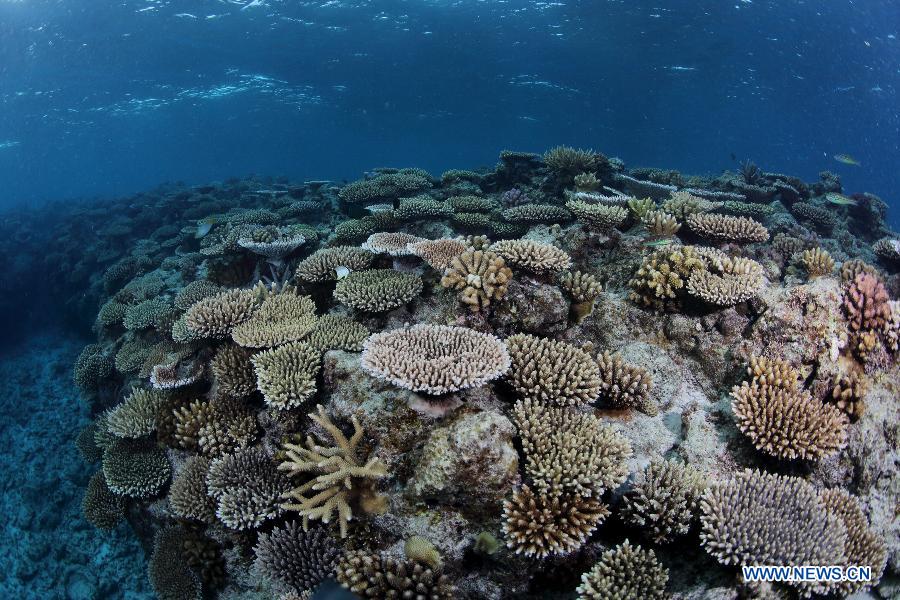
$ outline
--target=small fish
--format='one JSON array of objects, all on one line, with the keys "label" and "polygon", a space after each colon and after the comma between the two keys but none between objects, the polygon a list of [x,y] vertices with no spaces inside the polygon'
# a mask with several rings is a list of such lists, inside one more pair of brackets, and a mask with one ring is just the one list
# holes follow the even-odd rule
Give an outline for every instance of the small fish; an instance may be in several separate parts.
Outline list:
[{"label": "small fish", "polygon": [[841,206],[857,206],[858,202],[855,200],[842,194],[833,192],[828,192],[826,195],[826,201],[834,205]]},{"label": "small fish", "polygon": [[195,239],[200,239],[206,236],[210,231],[214,225],[220,222],[219,218],[214,216],[210,216],[198,221],[197,229],[195,235]]},{"label": "small fish", "polygon": [[646,247],[662,247],[670,245],[674,243],[672,239],[665,238],[663,239],[654,240],[645,242],[644,245]]},{"label": "small fish", "polygon": [[860,162],[851,156],[847,154],[842,153],[832,156],[835,160],[844,164],[855,166],[861,166]]},{"label": "small fish", "polygon": [[345,266],[336,266],[335,269],[336,276],[338,280],[342,279],[350,274],[350,269]]},{"label": "small fish", "polygon": [[366,210],[373,214],[377,214],[392,211],[394,207],[392,204],[373,204],[365,206]]}]

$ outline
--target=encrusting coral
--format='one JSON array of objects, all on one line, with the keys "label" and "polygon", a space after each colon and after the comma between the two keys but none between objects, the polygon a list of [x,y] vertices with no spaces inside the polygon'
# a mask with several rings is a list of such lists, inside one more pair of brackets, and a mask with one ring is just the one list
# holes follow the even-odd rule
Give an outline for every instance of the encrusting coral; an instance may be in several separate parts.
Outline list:
[{"label": "encrusting coral", "polygon": [[506,344],[511,360],[511,365],[508,377],[515,390],[522,398],[559,405],[579,405],[591,403],[598,397],[601,385],[599,367],[588,353],[567,343],[525,334],[516,334],[506,339]]},{"label": "encrusting coral", "polygon": [[388,474],[386,468],[376,457],[360,458],[358,448],[364,432],[358,421],[352,418],[354,432],[348,439],[328,416],[320,404],[317,413],[310,413],[310,418],[327,432],[333,441],[334,446],[322,446],[311,436],[307,436],[305,444],[288,442],[284,444],[280,454],[279,471],[286,471],[290,477],[310,475],[311,479],[284,493],[282,497],[292,500],[281,505],[283,509],[297,512],[303,517],[304,529],[308,529],[310,519],[329,523],[336,514],[342,538],[347,537],[349,521],[353,518],[354,510],[369,513],[380,512],[383,508],[384,499],[375,492],[374,483]]},{"label": "encrusting coral", "polygon": [[382,332],[373,335],[364,342],[360,363],[363,369],[370,375],[407,389],[434,395],[440,395],[482,385],[505,374],[510,365],[510,357],[503,342],[491,335],[478,332],[467,328],[419,324],[411,327]]},{"label": "encrusting coral", "polygon": [[823,403],[813,398],[809,392],[800,387],[799,375],[787,362],[752,356],[748,369],[751,379],[732,389],[732,408],[739,428],[753,443],[756,448],[779,458],[788,459],[818,459],[833,454],[846,445],[848,419],[836,406]]},{"label": "encrusting coral", "polygon": [[582,575],[581,584],[577,589],[579,600],[663,600],[667,597],[665,590],[669,577],[669,571],[661,565],[653,551],[632,544],[626,539],[623,543],[603,553],[592,569]]},{"label": "encrusting coral", "polygon": [[494,301],[501,299],[505,295],[513,274],[502,257],[490,251],[475,250],[466,252],[452,259],[440,282],[443,287],[460,290],[459,297],[460,301],[468,306],[471,311],[476,312],[486,309]]}]

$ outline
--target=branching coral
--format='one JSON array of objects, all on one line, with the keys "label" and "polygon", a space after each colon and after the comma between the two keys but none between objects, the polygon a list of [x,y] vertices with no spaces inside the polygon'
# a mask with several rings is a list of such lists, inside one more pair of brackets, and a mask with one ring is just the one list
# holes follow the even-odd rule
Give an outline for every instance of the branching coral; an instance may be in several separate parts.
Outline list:
[{"label": "branching coral", "polygon": [[185,536],[184,532],[178,527],[166,527],[158,531],[154,539],[153,551],[148,562],[148,568],[149,580],[159,600],[202,600],[202,586],[199,578],[187,565],[183,551]]},{"label": "branching coral", "polygon": [[851,418],[858,419],[863,413],[865,409],[864,398],[867,392],[869,383],[867,378],[863,373],[853,372],[845,375],[840,375],[834,380],[829,398],[834,404]]},{"label": "branching coral", "polygon": [[108,431],[116,436],[126,438],[138,438],[152,433],[156,428],[158,414],[166,398],[164,394],[155,390],[150,390],[134,387],[129,395],[124,401],[108,412],[106,419]]},{"label": "branching coral", "polygon": [[223,291],[221,287],[210,281],[205,279],[201,279],[189,283],[179,290],[175,297],[174,302],[175,306],[182,310],[187,310],[194,304],[204,299],[215,295]]},{"label": "branching coral", "polygon": [[876,256],[880,258],[889,265],[897,265],[900,261],[900,239],[896,239],[884,238],[873,244],[872,249]]},{"label": "branching coral", "polygon": [[116,494],[137,498],[151,497],[159,493],[170,478],[171,467],[166,455],[153,444],[144,440],[119,439],[107,448],[103,457],[103,471],[108,487]]},{"label": "branching coral", "polygon": [[845,446],[848,422],[846,416],[833,405],[825,404],[811,397],[808,391],[801,388],[795,372],[786,362],[753,357],[748,370],[752,379],[732,388],[732,407],[739,429],[750,438],[756,448],[774,456],[785,459],[816,459],[831,455]]},{"label": "branching coral", "polygon": [[649,397],[652,386],[652,379],[644,368],[624,362],[619,355],[611,355],[607,351],[597,357],[597,362],[601,379],[600,398],[608,405],[615,408],[636,408],[651,415],[658,414],[658,409],[652,402]]},{"label": "branching coral", "polygon": [[681,191],[672,191],[669,198],[662,203],[661,208],[662,211],[671,215],[680,221],[686,220],[688,216],[719,208],[721,204],[716,202],[712,202],[703,198],[693,195],[687,191],[683,190]]},{"label": "branching coral", "polygon": [[674,216],[659,210],[649,210],[642,219],[642,222],[652,236],[659,237],[672,237],[680,230],[681,225]]},{"label": "branching coral", "polygon": [[392,269],[375,269],[354,272],[339,280],[334,291],[334,297],[342,303],[355,309],[366,312],[385,312],[399,307],[410,302],[422,292],[423,286],[421,278],[415,274],[396,271]]},{"label": "branching coral", "polygon": [[627,460],[633,455],[629,441],[590,413],[584,413],[565,407],[550,407],[526,400],[516,402],[514,411],[516,424],[526,458],[526,471],[538,492],[553,497],[571,495],[599,498],[606,489],[613,489],[622,483],[628,475]]},{"label": "branching coral", "polygon": [[799,218],[810,222],[825,231],[829,231],[838,224],[839,220],[835,215],[827,210],[805,202],[796,202],[790,206],[790,210]]},{"label": "branching coral", "polygon": [[438,201],[428,196],[417,196],[409,198],[402,198],[399,202],[395,214],[397,218],[403,221],[415,221],[436,220],[452,217],[452,210],[449,205]]},{"label": "branching coral", "polygon": [[282,346],[261,352],[251,358],[257,377],[257,384],[267,404],[282,410],[296,408],[312,397],[316,390],[315,378],[320,366],[320,351],[305,342],[292,342]]},{"label": "branching coral", "polygon": [[279,516],[282,512],[280,499],[290,486],[288,479],[277,469],[273,461],[261,447],[251,447],[214,459],[210,464],[207,476],[207,485],[209,493],[217,502],[216,515],[228,528],[241,530],[257,528],[265,521]]},{"label": "branching coral", "polygon": [[414,194],[432,187],[431,179],[426,173],[418,169],[401,169],[397,171],[382,173],[371,179],[359,180],[346,185],[340,192],[340,198],[345,202],[355,204],[369,204],[379,202],[389,201],[399,197]]},{"label": "branching coral", "polygon": [[579,600],[663,600],[667,597],[665,590],[668,580],[668,570],[660,564],[653,551],[636,546],[626,540],[623,543],[603,553],[592,569],[582,575],[581,584],[577,589]]},{"label": "branching coral", "polygon": [[466,252],[452,259],[450,265],[441,280],[441,285],[446,288],[460,290],[459,297],[461,302],[469,306],[471,311],[476,312],[486,309],[494,301],[503,297],[512,278],[512,273],[501,256],[489,251],[476,250]]},{"label": "branching coral", "polygon": [[718,214],[702,213],[693,213],[686,218],[687,225],[696,234],[706,239],[721,243],[728,242],[741,243],[764,242],[769,238],[768,230],[760,223],[749,217],[736,217]]},{"label": "branching coral", "polygon": [[843,298],[843,305],[851,329],[858,332],[867,330],[876,331],[882,329],[890,316],[890,299],[882,282],[875,276],[863,272],[855,278],[845,288]]},{"label": "branching coral", "polygon": [[628,216],[628,210],[623,206],[612,205],[600,203],[589,203],[582,200],[573,199],[566,202],[566,208],[582,223],[592,229],[600,231],[608,231],[617,227],[623,223]]},{"label": "branching coral", "polygon": [[376,333],[364,341],[361,362],[362,369],[370,375],[404,388],[429,394],[440,395],[482,385],[505,374],[510,365],[510,357],[503,342],[492,335],[478,332],[468,328],[420,324],[411,327]]},{"label": "branching coral", "polygon": [[572,215],[568,209],[559,205],[547,204],[523,204],[503,210],[501,215],[504,220],[513,223],[527,224],[540,223],[563,223],[571,220]]},{"label": "branching coral", "polygon": [[829,489],[820,493],[820,497],[828,513],[838,518],[843,524],[846,530],[846,538],[844,548],[845,566],[867,566],[871,568],[871,579],[867,581],[850,581],[835,583],[828,591],[843,595],[849,595],[867,591],[878,583],[884,571],[887,560],[887,550],[884,540],[871,529],[857,499],[844,490],[838,489]]},{"label": "branching coral", "polygon": [[235,342],[244,347],[253,348],[268,348],[301,339],[312,330],[315,324],[315,304],[309,296],[298,295],[295,289],[291,288],[269,296],[249,318],[232,329],[231,335]]},{"label": "branching coral", "polygon": [[706,263],[702,256],[691,246],[677,247],[679,248],[657,250],[646,256],[629,284],[632,289],[630,297],[633,301],[641,305],[658,309],[676,310],[681,304],[679,293],[694,270],[706,270]]},{"label": "branching coral", "polygon": [[252,235],[248,237],[242,237],[238,239],[237,244],[241,247],[273,261],[278,261],[283,259],[290,254],[294,252],[306,243],[307,239],[302,235],[298,233],[283,232],[274,227],[275,231],[269,236],[261,237]]},{"label": "branching coral", "polygon": [[253,290],[236,289],[223,292],[203,299],[191,306],[185,314],[185,323],[190,331],[201,337],[221,339],[228,337],[235,326],[250,318],[261,302],[258,293]]},{"label": "branching coral", "polygon": [[533,492],[526,484],[513,492],[511,499],[504,501],[502,527],[507,540],[507,546],[517,553],[531,557],[542,558],[552,555],[564,555],[579,550],[597,526],[610,514],[607,506],[596,499],[574,495],[554,496]]},{"label": "branching coral", "polygon": [[543,274],[563,271],[571,267],[571,258],[567,253],[553,245],[530,240],[503,240],[492,245],[490,250],[502,257],[511,264],[528,270],[538,274]]},{"label": "branching coral", "polygon": [[86,520],[91,524],[99,529],[108,530],[114,529],[124,516],[125,501],[123,497],[112,492],[108,487],[102,471],[98,471],[91,478],[86,489],[82,502],[82,511]]},{"label": "branching coral", "polygon": [[688,279],[686,290],[689,294],[710,304],[721,306],[733,306],[753,298],[762,288],[765,282],[763,266],[751,259],[740,257],[726,257],[719,260],[708,260],[708,270],[696,269],[691,272]]},{"label": "branching coral", "polygon": [[354,352],[358,352],[362,350],[363,341],[370,335],[370,331],[362,324],[348,317],[339,315],[324,315],[317,319],[315,326],[305,340],[310,346],[321,352],[337,349]]},{"label": "branching coral", "polygon": [[691,466],[679,462],[662,460],[654,460],[637,475],[629,490],[624,496],[623,516],[628,522],[641,528],[657,544],[666,543],[688,532],[697,514],[700,496],[707,485],[705,477]]},{"label": "branching coral", "polygon": [[168,498],[170,508],[175,515],[183,519],[192,519],[211,524],[216,523],[216,503],[209,493],[206,481],[210,465],[209,458],[194,456],[187,460],[181,470],[171,484]]},{"label": "branching coral", "polygon": [[216,386],[217,395],[239,398],[245,397],[253,393],[257,388],[256,376],[251,359],[251,352],[239,346],[229,344],[220,347],[210,362],[210,367]]},{"label": "branching coral", "polygon": [[598,366],[588,353],[567,343],[538,337],[526,334],[517,334],[507,338],[506,343],[511,359],[509,378],[511,383],[520,396],[527,399],[559,405],[579,405],[593,402],[599,394],[601,383]]},{"label": "branching coral", "polygon": [[558,146],[546,152],[542,157],[545,163],[561,182],[567,184],[574,181],[574,178],[580,174],[595,172],[601,162],[601,156],[590,150],[585,150],[564,146]]},{"label": "branching coral", "polygon": [[178,407],[174,412],[174,438],[180,448],[196,450],[207,456],[213,456],[249,445],[257,435],[256,418],[239,400],[224,396],[212,401],[196,400],[185,406]]},{"label": "branching coral", "polygon": [[363,458],[359,456],[359,445],[364,432],[356,418],[351,419],[355,431],[349,439],[335,425],[327,415],[323,406],[318,405],[318,414],[310,414],[310,418],[327,432],[334,442],[334,446],[323,446],[316,442],[312,436],[307,436],[305,443],[286,443],[283,447],[278,471],[286,471],[289,476],[312,475],[311,479],[283,494],[283,498],[289,498],[294,501],[280,505],[286,510],[296,511],[303,517],[304,529],[308,529],[310,519],[328,523],[336,514],[342,538],[347,536],[349,522],[353,516],[354,508],[368,513],[381,511],[384,500],[374,490],[375,481],[388,475],[386,467],[375,457]]},{"label": "branching coral", "polygon": [[588,273],[576,270],[563,273],[559,278],[559,284],[574,301],[570,308],[570,313],[576,323],[579,323],[593,311],[594,300],[602,291],[602,285],[596,277]]},{"label": "branching coral", "polygon": [[82,351],[76,360],[73,371],[73,378],[76,385],[81,389],[87,391],[96,390],[101,380],[111,375],[114,370],[113,361],[105,354],[101,345],[97,344],[89,344]]},{"label": "branching coral", "polygon": [[296,270],[296,275],[299,279],[309,282],[319,282],[339,279],[338,270],[342,268],[348,271],[354,271],[366,269],[371,265],[374,260],[375,256],[372,252],[358,247],[348,246],[336,246],[328,248],[320,249],[299,263]]},{"label": "branching coral", "polygon": [[829,511],[814,488],[803,479],[746,469],[729,480],[712,485],[701,498],[701,540],[705,549],[723,565],[839,565],[844,563],[846,530],[841,520]]},{"label": "branching coral", "polygon": [[407,245],[420,242],[427,241],[420,237],[405,233],[373,233],[360,247],[376,254],[387,254],[391,256],[403,256],[411,253]]},{"label": "branching coral", "polygon": [[315,589],[324,579],[333,575],[341,554],[340,548],[324,528],[313,528],[305,532],[296,521],[290,521],[285,524],[274,528],[269,534],[261,533],[254,551],[256,556],[255,565],[258,572],[269,579],[277,581],[298,593]]},{"label": "branching coral", "polygon": [[432,267],[441,271],[449,267],[454,259],[469,250],[467,244],[457,239],[445,238],[435,240],[426,240],[410,243],[407,246],[410,253],[421,258]]},{"label": "branching coral", "polygon": [[860,274],[867,274],[878,277],[878,270],[873,266],[860,259],[850,259],[842,263],[840,270],[841,279],[842,283],[847,283],[854,280]]},{"label": "branching coral", "polygon": [[159,298],[153,298],[128,307],[124,313],[123,324],[127,330],[142,330],[151,328],[162,329],[165,323],[171,323],[174,319],[173,315],[175,311],[174,307],[166,300]]},{"label": "branching coral", "polygon": [[455,590],[448,577],[439,571],[410,559],[403,561],[383,557],[377,554],[356,550],[345,553],[337,565],[337,581],[359,597],[376,599],[385,598],[407,598],[417,600],[454,600]]},{"label": "branching coral", "polygon": [[833,271],[835,263],[833,259],[826,250],[819,248],[804,250],[800,259],[803,264],[809,279],[813,279],[820,276],[830,275]]},{"label": "branching coral", "polygon": [[647,197],[642,199],[634,198],[630,198],[627,202],[628,209],[635,218],[639,221],[644,221],[649,212],[656,209],[656,204],[652,198]]}]

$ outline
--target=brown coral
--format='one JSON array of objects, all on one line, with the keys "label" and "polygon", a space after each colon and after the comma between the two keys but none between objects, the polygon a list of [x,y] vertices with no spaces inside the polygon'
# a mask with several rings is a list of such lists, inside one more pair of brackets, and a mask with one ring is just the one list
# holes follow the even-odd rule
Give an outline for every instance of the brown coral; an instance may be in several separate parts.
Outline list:
[{"label": "brown coral", "polygon": [[511,359],[509,378],[511,383],[520,396],[527,399],[559,405],[580,405],[593,402],[599,394],[601,382],[598,366],[588,353],[567,343],[538,337],[526,334],[517,334],[507,338],[506,343]]},{"label": "brown coral", "polygon": [[600,399],[613,408],[636,408],[650,415],[658,414],[658,409],[649,398],[649,394],[652,387],[652,379],[645,369],[636,365],[628,364],[619,355],[612,355],[607,351],[597,357],[597,362],[601,380]]},{"label": "brown coral", "polygon": [[379,554],[356,550],[345,553],[337,565],[337,581],[359,597],[377,599],[448,600],[455,598],[455,588],[446,575],[428,566],[409,559],[402,561],[383,557]]},{"label": "brown coral", "polygon": [[465,252],[459,256],[453,258],[441,281],[442,287],[460,290],[459,298],[461,302],[469,306],[471,311],[476,312],[486,309],[493,301],[498,300],[505,295],[512,276],[511,270],[506,266],[503,258],[490,251],[475,250]]},{"label": "brown coral", "polygon": [[856,419],[862,415],[865,409],[864,398],[868,390],[868,380],[864,374],[856,372],[837,376],[833,383],[829,400],[850,417]]},{"label": "brown coral", "polygon": [[396,232],[383,232],[371,234],[367,239],[360,247],[376,254],[387,254],[390,256],[404,256],[412,253],[407,245],[428,241],[420,237],[406,233]]},{"label": "brown coral", "polygon": [[841,489],[829,489],[820,493],[820,497],[828,513],[840,519],[846,530],[846,537],[844,550],[845,566],[866,566],[871,568],[871,579],[867,581],[851,581],[835,583],[829,590],[844,595],[850,595],[866,591],[878,584],[887,563],[887,550],[884,540],[871,529],[856,497]]},{"label": "brown coral", "polygon": [[740,257],[725,257],[720,260],[708,261],[709,266],[708,270],[696,269],[691,272],[688,279],[686,290],[690,295],[717,306],[733,306],[751,299],[760,291],[764,284],[764,271],[761,265],[752,259]]},{"label": "brown coral", "polygon": [[563,271],[571,267],[571,258],[567,253],[553,245],[530,240],[519,239],[517,240],[503,240],[492,245],[491,250],[502,257],[512,265],[521,267],[538,274],[543,274]]},{"label": "brown coral", "polygon": [[468,245],[461,240],[449,238],[442,238],[435,240],[423,240],[409,243],[407,247],[410,253],[421,258],[432,267],[442,271],[450,266],[454,258],[458,257],[468,250]]},{"label": "brown coral", "polygon": [[184,449],[197,450],[204,455],[213,456],[239,448],[246,447],[257,435],[256,417],[240,401],[230,397],[224,396],[212,401],[204,400],[195,400],[187,405],[174,409],[174,438],[179,447]]},{"label": "brown coral", "polygon": [[574,301],[570,308],[570,315],[577,324],[593,312],[594,300],[603,290],[601,282],[593,275],[577,270],[564,272],[559,278],[559,284]]},{"label": "brown coral", "polygon": [[242,398],[251,394],[257,389],[256,377],[251,358],[251,352],[239,346],[229,344],[220,347],[210,362],[210,369],[217,386],[217,394],[237,398]]},{"label": "brown coral", "polygon": [[603,553],[592,569],[582,575],[581,584],[577,589],[579,600],[663,600],[667,597],[665,590],[668,580],[668,570],[660,564],[653,551],[632,544],[626,539],[623,543]]},{"label": "brown coral", "polygon": [[630,296],[631,300],[643,306],[664,310],[675,310],[681,305],[680,292],[694,270],[706,270],[706,261],[691,245],[670,249],[657,250],[646,256],[629,284],[632,289]]},{"label": "brown coral", "polygon": [[700,496],[707,485],[703,475],[690,465],[668,460],[654,460],[637,475],[630,489],[624,496],[623,515],[627,521],[642,528],[655,543],[666,543],[688,532],[697,514]]},{"label": "brown coral", "polygon": [[411,327],[376,333],[365,341],[361,358],[361,367],[370,375],[404,388],[429,394],[440,395],[468,388],[481,386],[503,375],[510,367],[510,357],[503,342],[491,335],[460,327],[420,324]]},{"label": "brown coral", "polygon": [[257,377],[257,384],[267,404],[282,410],[296,408],[312,397],[316,390],[316,376],[321,365],[320,351],[305,342],[297,341],[258,353],[251,358]]},{"label": "brown coral", "polygon": [[371,252],[362,248],[350,246],[336,246],[328,248],[320,249],[299,263],[296,270],[296,275],[299,279],[310,282],[319,282],[338,279],[338,269],[342,268],[352,271],[366,269],[374,262],[375,255]]},{"label": "brown coral", "polygon": [[575,216],[578,220],[590,228],[600,231],[609,231],[617,227],[623,223],[628,216],[628,209],[622,206],[599,203],[592,204],[579,199],[572,199],[566,202],[566,206]]},{"label": "brown coral", "polygon": [[216,458],[210,464],[206,480],[209,494],[217,501],[216,515],[228,528],[240,530],[257,528],[267,520],[277,517],[283,512],[279,502],[282,495],[291,486],[286,477],[276,469],[276,465],[262,447],[252,447]]},{"label": "brown coral", "polygon": [[674,216],[663,211],[657,210],[648,210],[642,219],[642,222],[652,236],[659,237],[672,237],[680,230],[681,225]]},{"label": "brown coral", "polygon": [[232,329],[231,334],[235,342],[241,346],[251,348],[269,348],[301,339],[315,326],[315,304],[309,296],[298,295],[295,289],[289,288],[266,298],[252,316]]},{"label": "brown coral", "polygon": [[253,290],[238,289],[225,291],[203,299],[191,306],[185,314],[184,321],[189,330],[200,337],[222,339],[228,337],[234,327],[248,319],[260,304],[259,295]]}]

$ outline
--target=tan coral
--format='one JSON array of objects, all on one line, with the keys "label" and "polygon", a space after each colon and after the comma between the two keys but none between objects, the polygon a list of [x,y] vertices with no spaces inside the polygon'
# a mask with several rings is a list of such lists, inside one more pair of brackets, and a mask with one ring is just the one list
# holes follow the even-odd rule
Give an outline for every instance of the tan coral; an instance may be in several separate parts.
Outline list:
[{"label": "tan coral", "polygon": [[297,341],[258,353],[251,358],[256,372],[258,388],[262,393],[267,404],[281,410],[285,410],[298,407],[313,396],[316,390],[315,378],[320,366],[320,352],[305,342]]},{"label": "tan coral", "polygon": [[299,279],[310,282],[320,282],[338,279],[338,270],[342,268],[352,271],[360,270],[368,268],[374,260],[375,256],[372,252],[358,247],[348,246],[335,246],[333,247],[320,249],[299,263],[296,270],[296,275]]},{"label": "tan coral", "polygon": [[501,256],[489,251],[476,250],[466,252],[452,259],[451,263],[441,280],[441,285],[446,288],[460,290],[459,300],[470,307],[471,311],[476,312],[486,309],[491,303],[503,297],[512,278],[512,273]]},{"label": "tan coral", "polygon": [[801,260],[810,280],[820,276],[830,275],[834,271],[835,262],[828,252],[821,248],[812,248],[804,251],[801,256]]},{"label": "tan coral", "polygon": [[423,238],[410,234],[399,232],[381,232],[371,234],[366,241],[360,247],[376,254],[386,254],[390,256],[405,256],[411,254],[408,245],[428,241]]},{"label": "tan coral", "polygon": [[626,539],[623,543],[610,550],[603,552],[598,561],[591,570],[582,575],[581,584],[577,589],[578,595],[577,600],[664,600],[668,597],[665,591],[669,576],[668,570],[661,565],[653,551],[632,544]]},{"label": "tan coral", "polygon": [[336,514],[342,537],[347,537],[348,523],[352,519],[354,508],[366,512],[377,512],[383,508],[383,500],[374,490],[375,481],[388,475],[386,468],[376,457],[363,458],[359,456],[359,445],[364,432],[357,419],[352,417],[354,432],[349,439],[337,428],[327,415],[323,406],[319,405],[317,413],[310,414],[310,418],[327,432],[333,440],[334,446],[323,446],[316,442],[312,436],[307,436],[304,444],[287,442],[282,449],[279,470],[287,472],[289,476],[312,475],[311,479],[287,492],[282,497],[294,500],[281,505],[285,510],[296,511],[303,517],[304,528],[308,528],[309,520],[320,520],[327,524]]},{"label": "tan coral", "polygon": [[468,250],[468,245],[464,242],[456,239],[448,238],[443,238],[435,240],[425,240],[408,243],[407,247],[410,253],[421,258],[432,267],[442,271],[450,266],[454,258],[458,257]]},{"label": "tan coral", "polygon": [[482,385],[505,374],[510,365],[510,357],[503,342],[492,335],[461,327],[420,324],[411,327],[376,333],[365,341],[360,361],[363,369],[370,375],[407,389],[434,395],[440,395]]},{"label": "tan coral", "polygon": [[249,350],[229,343],[219,348],[210,362],[210,369],[217,386],[216,390],[218,395],[242,398],[251,394],[257,389],[256,377],[251,358],[252,354]]},{"label": "tan coral", "polygon": [[295,289],[289,288],[280,293],[268,296],[250,318],[233,328],[231,334],[235,342],[244,347],[251,348],[268,348],[301,339],[312,330],[315,324],[315,304],[309,296],[298,295]]},{"label": "tan coral", "polygon": [[642,222],[649,232],[656,237],[672,237],[680,230],[681,225],[674,216],[663,211],[659,210],[648,210],[642,219]]},{"label": "tan coral", "polygon": [[602,284],[594,275],[577,270],[564,272],[559,278],[559,284],[574,301],[570,309],[570,314],[575,322],[579,323],[593,311],[594,300],[603,291]]},{"label": "tan coral", "polygon": [[511,367],[509,373],[510,382],[520,396],[527,399],[559,405],[580,405],[592,402],[598,397],[601,383],[598,366],[588,353],[567,343],[538,337],[526,334],[517,334],[507,338],[506,343],[511,359]]},{"label": "tan coral", "polygon": [[863,413],[865,409],[865,403],[864,398],[868,390],[869,383],[865,374],[857,372],[837,376],[834,380],[829,398],[836,406],[851,418],[858,419]]},{"label": "tan coral", "polygon": [[191,306],[184,315],[185,323],[189,330],[200,337],[222,339],[228,337],[234,327],[250,318],[261,302],[258,294],[253,290],[238,289],[225,291],[203,299]]},{"label": "tan coral", "polygon": [[617,227],[623,223],[628,216],[628,210],[624,206],[620,206],[598,203],[594,204],[586,202],[582,200],[573,199],[566,202],[566,206],[575,216],[579,221],[591,228],[600,231],[609,231]]},{"label": "tan coral", "polygon": [[658,414],[658,408],[651,400],[649,396],[652,385],[652,379],[645,369],[636,365],[628,364],[619,355],[612,355],[607,351],[597,357],[597,361],[601,379],[600,399],[613,408],[636,408],[650,415]]},{"label": "tan coral", "polygon": [[563,271],[571,267],[571,258],[567,253],[553,245],[530,240],[519,239],[517,240],[503,240],[492,245],[491,250],[502,257],[512,265],[521,267],[538,274],[545,274]]},{"label": "tan coral", "polygon": [[768,230],[760,223],[749,217],[736,217],[725,215],[709,213],[693,213],[686,218],[686,222],[691,231],[704,238],[716,242],[722,243],[726,242],[741,243],[764,242],[769,238]]},{"label": "tan coral", "polygon": [[527,400],[517,402],[514,408],[515,420],[526,459],[526,471],[538,492],[551,496],[574,495],[599,498],[605,490],[614,489],[628,477],[627,460],[633,455],[629,441],[592,414],[584,413],[565,407],[551,407]]},{"label": "tan coral", "polygon": [[843,262],[840,269],[841,281],[845,284],[854,280],[856,276],[865,273],[879,278],[878,270],[873,266],[860,259],[851,259]]},{"label": "tan coral", "polygon": [[657,250],[644,257],[642,264],[628,284],[632,289],[630,296],[631,300],[643,306],[664,310],[674,310],[680,307],[681,301],[679,294],[694,270],[706,270],[707,264],[705,260],[693,246],[683,246],[677,248]]},{"label": "tan coral", "polygon": [[854,582],[855,581],[838,582],[832,585],[829,591],[842,595],[851,595],[867,591],[878,584],[885,569],[887,561],[887,550],[884,540],[870,527],[857,498],[842,489],[831,489],[820,492],[820,497],[828,513],[840,519],[846,530],[846,538],[844,550],[845,559],[844,566],[866,566],[871,568],[871,580]]},{"label": "tan coral", "polygon": [[764,271],[761,265],[752,259],[740,257],[731,258],[727,257],[717,262],[711,261],[709,270],[696,269],[689,275],[686,290],[690,295],[701,299],[710,304],[721,306],[733,306],[749,300],[758,294],[764,284]]}]

